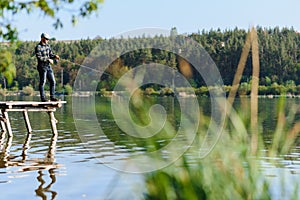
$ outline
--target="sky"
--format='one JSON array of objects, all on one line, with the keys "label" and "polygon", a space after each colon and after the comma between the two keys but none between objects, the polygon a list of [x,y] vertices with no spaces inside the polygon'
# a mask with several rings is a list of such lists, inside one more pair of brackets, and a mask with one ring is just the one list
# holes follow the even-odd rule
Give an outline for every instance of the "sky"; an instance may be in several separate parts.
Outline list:
[{"label": "sky", "polygon": [[[284,1],[274,0],[255,0],[249,1],[231,0],[148,0],[105,0],[97,13],[85,19],[80,19],[77,25],[73,26],[70,19],[71,12],[63,10],[59,15],[64,23],[63,29],[56,30],[52,25],[54,21],[38,12],[28,15],[23,13],[14,17],[14,23],[17,27],[19,31],[19,38],[24,41],[32,41],[39,40],[41,32],[46,32],[58,40],[63,40],[92,39],[98,36],[105,38],[109,38],[114,37],[124,32],[145,28],[158,28],[170,31],[172,27],[176,27],[179,34],[197,33],[198,31],[215,29],[228,30],[236,28],[248,29],[253,26],[259,26],[267,28],[280,27],[293,27],[296,31],[300,30],[300,13],[298,9],[300,6],[300,0],[288,0]],[[83,2],[78,0],[75,2]]]}]

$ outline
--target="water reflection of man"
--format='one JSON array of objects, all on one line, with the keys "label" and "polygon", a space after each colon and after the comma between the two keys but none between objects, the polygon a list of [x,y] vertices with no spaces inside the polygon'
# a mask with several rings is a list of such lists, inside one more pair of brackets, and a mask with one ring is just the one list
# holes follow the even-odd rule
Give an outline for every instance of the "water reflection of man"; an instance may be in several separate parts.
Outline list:
[{"label": "water reflection of man", "polygon": [[49,176],[51,180],[51,182],[47,185],[44,188],[45,180],[43,178],[44,175],[42,170],[39,170],[39,177],[38,175],[37,180],[41,183],[35,191],[37,196],[41,197],[44,200],[48,199],[45,193],[47,192],[51,193],[51,199],[55,199],[57,192],[52,190],[50,190],[51,186],[56,182],[56,178],[54,170],[54,168],[48,170]]},{"label": "water reflection of man", "polygon": [[53,134],[51,140],[49,147],[49,149],[44,159],[42,164],[40,163],[41,166],[44,166],[44,169],[48,169],[49,176],[51,180],[51,181],[48,185],[44,186],[44,185],[46,182],[44,179],[45,174],[43,174],[43,170],[39,170],[37,180],[41,183],[35,191],[37,196],[39,196],[43,199],[47,199],[46,193],[51,193],[51,199],[55,199],[57,192],[52,190],[51,191],[51,186],[56,182],[55,169],[57,168],[55,164],[54,163],[55,159],[55,155],[56,145],[58,134]]},{"label": "water reflection of man", "polygon": [[[29,166],[23,167],[18,172],[27,171],[33,171],[38,170],[38,174],[37,179],[40,184],[35,191],[37,195],[43,199],[47,199],[46,192],[51,193],[51,199],[55,199],[58,192],[51,190],[51,186],[56,182],[55,169],[59,167],[59,165],[55,163],[55,155],[56,145],[58,134],[53,134],[51,140],[48,151],[46,154],[45,158],[41,159],[34,159],[33,164]],[[0,168],[5,168],[9,166],[18,166],[26,161],[27,157],[27,151],[30,147],[30,142],[32,134],[29,132],[23,145],[22,158],[24,158],[20,161],[13,161],[9,159],[9,153],[12,142],[13,137],[8,137],[5,144],[5,132],[0,135]],[[51,181],[48,185],[44,186],[46,182],[44,179],[45,174],[42,172],[48,171]]]}]

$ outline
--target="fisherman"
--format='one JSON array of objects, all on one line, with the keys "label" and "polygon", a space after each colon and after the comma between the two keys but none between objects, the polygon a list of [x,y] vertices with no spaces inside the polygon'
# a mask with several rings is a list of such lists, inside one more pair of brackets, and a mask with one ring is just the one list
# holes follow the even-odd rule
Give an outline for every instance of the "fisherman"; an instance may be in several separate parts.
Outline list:
[{"label": "fisherman", "polygon": [[48,44],[50,37],[47,33],[42,33],[41,36],[41,41],[36,45],[35,50],[36,57],[38,62],[37,69],[39,73],[40,82],[39,83],[39,88],[41,101],[44,102],[48,101],[46,98],[44,90],[45,82],[46,84],[46,79],[49,81],[50,85],[50,100],[53,101],[57,101],[59,100],[55,98],[55,84],[56,84],[53,71],[51,65],[55,63],[56,61],[60,59],[60,57],[52,52],[50,45]]}]

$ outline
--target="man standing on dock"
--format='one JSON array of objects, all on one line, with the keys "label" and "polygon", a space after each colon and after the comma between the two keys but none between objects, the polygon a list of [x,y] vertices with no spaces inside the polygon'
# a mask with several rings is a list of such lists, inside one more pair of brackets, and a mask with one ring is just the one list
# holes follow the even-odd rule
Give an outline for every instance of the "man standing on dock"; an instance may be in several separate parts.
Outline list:
[{"label": "man standing on dock", "polygon": [[42,33],[41,35],[41,39],[40,43],[36,45],[35,50],[36,57],[38,62],[37,69],[39,73],[40,82],[39,83],[39,88],[41,101],[44,102],[48,101],[45,96],[44,87],[46,82],[46,78],[49,81],[50,85],[50,100],[53,101],[57,101],[59,100],[55,98],[55,84],[56,84],[53,71],[51,65],[52,64],[53,64],[55,60],[59,60],[61,58],[57,55],[53,54],[53,53],[49,44],[48,44],[50,37],[47,33]]}]

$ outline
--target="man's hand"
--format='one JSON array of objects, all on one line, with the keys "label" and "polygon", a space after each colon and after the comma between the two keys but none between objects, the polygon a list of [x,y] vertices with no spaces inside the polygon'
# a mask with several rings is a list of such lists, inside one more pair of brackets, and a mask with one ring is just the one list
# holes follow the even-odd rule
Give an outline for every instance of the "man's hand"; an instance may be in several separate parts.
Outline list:
[{"label": "man's hand", "polygon": [[60,60],[60,57],[57,55],[55,55],[56,59],[59,60]]},{"label": "man's hand", "polygon": [[53,59],[50,59],[48,60],[50,64],[53,64],[54,63]]}]

